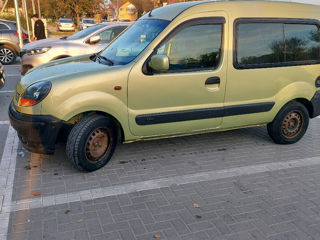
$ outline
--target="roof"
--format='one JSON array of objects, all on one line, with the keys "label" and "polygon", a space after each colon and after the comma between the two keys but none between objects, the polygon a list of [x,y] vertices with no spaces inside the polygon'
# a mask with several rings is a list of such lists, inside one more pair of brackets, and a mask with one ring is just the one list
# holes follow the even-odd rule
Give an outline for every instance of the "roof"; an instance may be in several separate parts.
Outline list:
[{"label": "roof", "polygon": [[[169,20],[170,21],[172,20],[178,15],[182,12],[191,7],[195,5],[203,3],[204,2],[185,2],[181,3],[177,3],[169,5],[167,5],[163,7],[157,8],[151,11],[151,14],[152,18]],[[140,18],[143,19],[150,18],[149,12]]]},{"label": "roof", "polygon": [[[168,5],[152,10],[150,17],[150,12],[144,15],[141,19],[162,19],[172,21],[178,16],[193,10],[196,8],[200,11],[214,11],[221,10],[219,11],[227,10],[236,14],[238,12],[243,14],[241,15],[252,15],[256,14],[258,18],[261,12],[269,10],[273,8],[274,12],[279,13],[278,9],[282,9],[283,14],[290,11],[297,12],[301,10],[312,11],[319,11],[320,7],[315,5],[306,4],[302,3],[274,1],[228,1],[226,0],[216,1],[207,1],[189,2],[177,3]],[[242,11],[238,10],[242,8]],[[253,12],[252,9],[256,9]]]}]

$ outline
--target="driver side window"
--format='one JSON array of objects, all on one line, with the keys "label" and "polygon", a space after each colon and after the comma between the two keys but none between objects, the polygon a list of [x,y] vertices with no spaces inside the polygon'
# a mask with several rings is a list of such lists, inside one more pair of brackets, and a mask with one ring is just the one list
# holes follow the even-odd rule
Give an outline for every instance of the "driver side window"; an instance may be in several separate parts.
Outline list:
[{"label": "driver side window", "polygon": [[174,72],[197,71],[207,69],[215,69],[219,64],[221,55],[222,33],[222,24],[209,24],[200,24],[188,26],[182,29],[172,36],[167,39],[164,43],[157,48],[156,53],[158,55],[166,55],[169,60],[169,68],[168,72]]}]

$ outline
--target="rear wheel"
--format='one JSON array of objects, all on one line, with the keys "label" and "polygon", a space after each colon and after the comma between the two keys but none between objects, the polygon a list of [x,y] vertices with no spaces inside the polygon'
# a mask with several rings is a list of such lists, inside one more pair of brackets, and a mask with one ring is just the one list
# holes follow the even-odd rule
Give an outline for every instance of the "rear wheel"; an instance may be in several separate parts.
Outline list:
[{"label": "rear wheel", "polygon": [[106,165],[111,158],[115,149],[117,141],[117,137],[116,128],[113,122],[109,119],[103,116],[97,115],[93,115],[83,119],[73,127],[68,137],[66,148],[67,157],[71,160],[78,169],[88,171],[93,171],[98,169]]},{"label": "rear wheel", "polygon": [[294,143],[298,141],[302,138],[306,131],[308,127],[309,121],[309,115],[308,111],[304,105],[298,102],[290,102],[283,107],[279,112],[273,122],[272,122],[267,125],[267,129],[270,137],[277,143],[282,144],[290,144]]},{"label": "rear wheel", "polygon": [[11,64],[15,62],[17,56],[15,51],[9,47],[1,46],[0,49],[0,62],[5,65],[7,65]]}]

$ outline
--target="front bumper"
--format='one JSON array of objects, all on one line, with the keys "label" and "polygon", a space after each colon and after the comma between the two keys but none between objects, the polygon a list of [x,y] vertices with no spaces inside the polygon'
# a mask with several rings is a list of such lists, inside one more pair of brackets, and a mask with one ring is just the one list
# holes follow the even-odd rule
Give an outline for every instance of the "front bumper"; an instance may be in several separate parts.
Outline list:
[{"label": "front bumper", "polygon": [[75,28],[73,27],[66,27],[63,26],[58,28],[60,31],[75,31]]},{"label": "front bumper", "polygon": [[16,111],[12,103],[11,103],[8,111],[10,123],[17,132],[20,139],[23,145],[28,151],[37,153],[48,154],[52,154],[54,153],[56,141],[60,130],[64,123],[62,121],[51,116],[43,115],[33,115],[23,114]]},{"label": "front bumper", "polygon": [[320,90],[318,91],[317,91],[311,100],[311,104],[313,109],[311,118],[312,118],[316,117],[320,115]]}]

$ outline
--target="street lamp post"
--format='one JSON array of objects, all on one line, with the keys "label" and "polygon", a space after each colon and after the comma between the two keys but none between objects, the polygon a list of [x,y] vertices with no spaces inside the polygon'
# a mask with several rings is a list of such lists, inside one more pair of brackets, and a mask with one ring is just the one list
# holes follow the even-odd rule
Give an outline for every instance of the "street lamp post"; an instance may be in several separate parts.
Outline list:
[{"label": "street lamp post", "polygon": [[16,0],[14,0],[15,9],[16,17],[17,30],[19,42],[19,47],[22,48],[23,46],[22,38],[21,25],[19,13],[18,1]]},{"label": "street lamp post", "polygon": [[23,0],[23,2],[25,9],[25,16],[27,25],[27,29],[29,41],[31,40],[30,35],[30,29],[29,25],[28,12],[27,7],[26,0]]},{"label": "street lamp post", "polygon": [[33,15],[37,13],[36,12],[34,0],[32,0],[32,3]]},{"label": "street lamp post", "polygon": [[40,4],[40,0],[38,0],[38,6],[39,18],[41,18],[41,13]]}]

